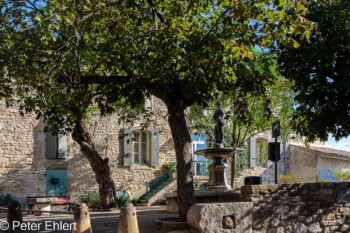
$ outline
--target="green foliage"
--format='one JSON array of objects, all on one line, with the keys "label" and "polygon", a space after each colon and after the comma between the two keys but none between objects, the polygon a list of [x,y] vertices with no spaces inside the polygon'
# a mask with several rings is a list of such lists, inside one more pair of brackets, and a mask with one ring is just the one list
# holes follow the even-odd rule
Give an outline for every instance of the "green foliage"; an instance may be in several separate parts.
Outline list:
[{"label": "green foliage", "polygon": [[317,183],[326,183],[328,181],[324,179],[319,179],[318,181],[317,179]]},{"label": "green foliage", "polygon": [[0,196],[0,205],[7,205],[11,203],[12,200],[13,202],[14,198],[11,196],[13,195],[7,194],[5,196],[3,195]]},{"label": "green foliage", "polygon": [[301,179],[299,177],[287,175],[283,175],[279,177],[280,182],[285,184],[294,183],[301,183]]},{"label": "green foliage", "polygon": [[140,200],[140,197],[134,197],[133,200],[134,204],[138,204]]},{"label": "green foliage", "polygon": [[257,142],[258,146],[258,155],[259,155],[258,160],[257,162],[262,165],[259,166],[266,166],[268,153],[267,148],[267,141],[263,140]]},{"label": "green foliage", "polygon": [[248,151],[247,146],[246,144],[243,144],[241,148],[243,149],[243,151],[237,154],[239,155],[236,158],[236,175],[239,176],[243,170],[244,170],[249,167],[249,155]]},{"label": "green foliage", "polygon": [[350,181],[350,170],[348,170],[340,169],[342,170],[334,171],[334,176],[338,181],[339,182],[346,182]]},{"label": "green foliage", "polygon": [[[141,106],[150,92],[166,102],[169,96],[182,100],[187,107],[195,103],[207,107],[207,101],[215,98],[217,94],[211,90],[229,91],[233,88],[241,88],[244,93],[251,93],[263,91],[270,78],[256,62],[260,57],[250,48],[257,46],[264,48],[273,48],[279,43],[295,44],[294,38],[285,32],[294,27],[293,34],[307,34],[312,25],[304,18],[305,10],[302,3],[295,4],[291,1],[214,1],[116,1],[109,3],[102,1],[77,2],[72,0],[64,1],[45,1],[45,5],[37,1],[14,1],[1,0],[1,43],[0,62],[2,72],[6,66],[7,74],[1,73],[1,83],[11,83],[16,86],[15,91],[10,93],[21,97],[21,110],[32,112],[54,126],[53,131],[71,130],[75,122],[88,114],[90,106],[95,103],[102,115],[114,112],[119,108],[124,113],[130,113]],[[121,117],[126,121],[131,120],[127,117]]]},{"label": "green foliage", "polygon": [[96,192],[92,191],[87,194],[80,197],[80,200],[82,203],[86,203],[90,208],[99,208],[100,202],[100,198],[99,196]]},{"label": "green foliage", "polygon": [[282,66],[282,73],[285,77],[295,81],[293,89],[297,92],[296,99],[299,104],[293,116],[293,127],[300,134],[307,137],[311,142],[317,139],[327,140],[329,133],[337,140],[350,135],[350,119],[349,115],[350,109],[350,87],[349,83],[350,77],[350,51],[349,47],[350,41],[350,6],[348,0],[339,0],[333,1],[329,0],[313,1],[309,0],[306,5],[309,11],[304,17],[318,24],[314,31],[313,29],[305,41],[303,35],[299,35],[294,37],[300,44],[300,48],[293,48],[280,44],[280,50],[279,62]]},{"label": "green foliage", "polygon": [[163,165],[164,169],[165,170],[169,173],[175,173],[176,171],[176,162],[171,162]]}]

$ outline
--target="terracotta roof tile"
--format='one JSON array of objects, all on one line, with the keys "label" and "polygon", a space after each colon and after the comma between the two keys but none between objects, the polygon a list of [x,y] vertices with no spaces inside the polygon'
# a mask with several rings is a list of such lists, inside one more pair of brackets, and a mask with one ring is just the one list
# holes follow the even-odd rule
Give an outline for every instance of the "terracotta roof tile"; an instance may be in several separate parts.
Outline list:
[{"label": "terracotta roof tile", "polygon": [[[310,146],[308,150],[311,151],[325,154],[329,156],[340,157],[341,157],[345,158],[350,159],[350,152],[341,150],[334,149],[332,148],[326,147]],[[292,146],[300,148],[306,149],[306,146],[302,145],[291,145],[293,144],[289,145]]]}]

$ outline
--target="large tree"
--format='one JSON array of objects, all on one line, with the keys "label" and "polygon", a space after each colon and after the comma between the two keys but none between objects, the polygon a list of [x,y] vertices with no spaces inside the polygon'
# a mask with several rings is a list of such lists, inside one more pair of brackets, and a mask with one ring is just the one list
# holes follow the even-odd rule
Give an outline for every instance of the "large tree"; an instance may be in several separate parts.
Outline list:
[{"label": "large tree", "polygon": [[[194,194],[192,172],[191,138],[187,128],[184,111],[189,106],[196,104],[206,106],[208,101],[218,96],[213,90],[227,91],[238,87],[246,93],[254,93],[265,90],[265,82],[273,82],[253,65],[254,54],[250,52],[250,48],[258,45],[267,48],[271,48],[280,43],[296,44],[292,38],[286,38],[285,33],[291,27],[297,28],[294,32],[307,34],[310,24],[303,16],[306,11],[301,2],[287,0],[275,1],[264,0],[244,1],[224,1],[124,0],[114,1],[92,0],[43,1],[29,0],[19,1],[1,0],[2,11],[9,15],[10,25],[4,28],[10,38],[5,42],[8,53],[3,63],[17,90],[16,94],[21,96],[26,110],[35,111],[38,116],[57,125],[57,130],[75,128],[78,135],[73,138],[81,141],[80,146],[93,167],[100,158],[96,155],[93,144],[81,126],[88,106],[97,102],[102,114],[113,112],[119,106],[133,107],[140,104],[147,95],[151,94],[163,100],[168,109],[168,119],[175,146],[177,165],[177,184],[180,218],[185,220],[187,211],[194,202]],[[103,173],[107,167],[93,169],[97,173]],[[112,194],[111,186],[105,188],[108,195]],[[242,74],[237,78],[236,73]]]},{"label": "large tree", "polygon": [[311,33],[306,41],[302,35],[295,36],[295,39],[300,42],[300,47],[296,48],[280,45],[281,50],[279,60],[282,66],[283,75],[295,81],[294,90],[298,93],[296,99],[299,104],[296,110],[293,118],[294,122],[293,126],[300,134],[307,137],[311,141],[318,139],[327,140],[328,134],[332,134],[336,140],[350,135],[350,19],[350,5],[348,0],[337,0],[333,1],[325,0],[321,1],[308,1],[307,5],[309,12],[305,17],[309,20],[316,22],[317,26]]}]

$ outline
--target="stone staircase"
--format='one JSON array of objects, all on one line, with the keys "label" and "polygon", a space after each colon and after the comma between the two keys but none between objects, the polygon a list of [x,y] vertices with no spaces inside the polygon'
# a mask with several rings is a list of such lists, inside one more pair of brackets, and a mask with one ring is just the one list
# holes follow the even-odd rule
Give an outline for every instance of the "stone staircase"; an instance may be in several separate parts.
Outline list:
[{"label": "stone staircase", "polygon": [[148,183],[146,183],[146,193],[140,197],[139,204],[137,205],[149,206],[153,204],[161,204],[166,201],[164,194],[172,192],[176,190],[176,179],[172,178],[170,178],[166,172],[165,172]]}]

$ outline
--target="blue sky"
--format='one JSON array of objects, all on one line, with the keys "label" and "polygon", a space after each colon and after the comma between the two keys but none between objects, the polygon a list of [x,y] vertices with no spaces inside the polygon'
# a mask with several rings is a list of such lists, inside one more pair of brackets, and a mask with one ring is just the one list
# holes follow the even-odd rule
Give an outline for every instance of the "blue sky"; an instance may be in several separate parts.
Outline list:
[{"label": "blue sky", "polygon": [[336,149],[347,151],[350,151],[350,137],[345,138],[341,140],[338,142],[336,142],[334,138],[329,135],[329,138],[327,142],[326,141],[326,146],[329,147]]}]

